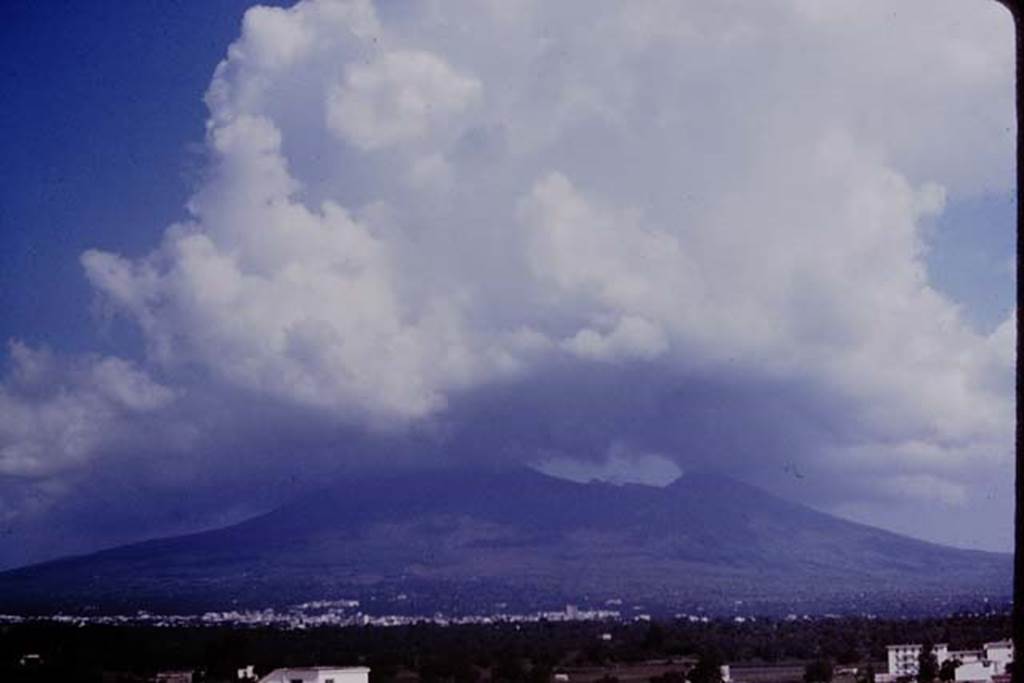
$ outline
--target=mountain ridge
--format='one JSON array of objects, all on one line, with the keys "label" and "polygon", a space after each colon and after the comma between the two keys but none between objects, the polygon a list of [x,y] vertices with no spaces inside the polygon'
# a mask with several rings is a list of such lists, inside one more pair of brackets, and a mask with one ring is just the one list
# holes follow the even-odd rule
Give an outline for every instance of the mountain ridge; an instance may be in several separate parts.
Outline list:
[{"label": "mountain ridge", "polygon": [[739,601],[783,610],[797,605],[847,608],[896,600],[927,603],[1009,595],[1012,555],[945,547],[828,515],[712,471],[689,472],[663,488],[638,484],[578,483],[523,469],[419,472],[340,480],[266,513],[228,527],[181,536],[149,540],[75,557],[63,558],[0,573],[0,609],[24,611],[223,608],[352,596],[385,603],[396,594],[412,596],[403,609],[485,610],[496,602],[536,606],[627,597],[669,609],[722,608]]}]

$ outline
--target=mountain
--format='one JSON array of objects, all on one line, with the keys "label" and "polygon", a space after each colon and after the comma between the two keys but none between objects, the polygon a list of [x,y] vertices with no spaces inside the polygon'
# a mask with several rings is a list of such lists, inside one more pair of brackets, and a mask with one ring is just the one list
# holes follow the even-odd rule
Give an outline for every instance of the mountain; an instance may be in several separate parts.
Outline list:
[{"label": "mountain", "polygon": [[434,472],[351,479],[315,491],[271,512],[224,529],[145,542],[0,573],[0,611],[170,611],[275,606],[320,599],[357,598],[366,611],[420,613],[480,613],[506,602],[509,609],[549,608],[570,602],[596,606],[615,599],[653,611],[699,609],[723,612],[742,604],[752,612],[948,609],[963,601],[1011,596],[1012,556],[943,547],[841,519],[783,500],[747,484],[710,472],[691,472],[666,487],[571,482],[523,470],[495,472]]}]

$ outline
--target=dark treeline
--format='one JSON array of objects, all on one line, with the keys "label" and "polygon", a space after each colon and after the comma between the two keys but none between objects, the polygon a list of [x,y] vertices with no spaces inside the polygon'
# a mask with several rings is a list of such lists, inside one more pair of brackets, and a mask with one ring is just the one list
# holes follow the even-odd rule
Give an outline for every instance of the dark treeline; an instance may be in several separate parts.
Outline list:
[{"label": "dark treeline", "polygon": [[[362,627],[285,630],[265,628],[171,628],[59,624],[39,622],[0,626],[0,681],[126,681],[162,670],[196,669],[198,681],[234,681],[237,668],[252,663],[261,673],[280,666],[323,665],[364,665],[372,667],[372,680],[380,682],[414,675],[423,680],[468,683],[480,680],[547,681],[558,668],[607,665],[685,657],[711,658],[732,663],[768,663],[827,659],[842,665],[885,660],[885,645],[900,642],[946,642],[955,650],[1010,636],[1010,615],[988,615],[909,620],[882,620],[862,618],[691,622],[686,620],[625,623],[561,622],[443,627],[429,624],[399,627]],[[19,663],[23,654],[40,654],[43,663],[27,667]]]}]

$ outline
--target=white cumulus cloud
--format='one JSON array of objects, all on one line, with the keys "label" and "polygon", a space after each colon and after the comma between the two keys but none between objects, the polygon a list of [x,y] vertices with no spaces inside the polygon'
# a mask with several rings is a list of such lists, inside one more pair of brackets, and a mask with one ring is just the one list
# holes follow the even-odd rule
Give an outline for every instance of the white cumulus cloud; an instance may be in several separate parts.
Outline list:
[{"label": "white cumulus cloud", "polygon": [[394,51],[382,55],[372,64],[354,64],[347,67],[343,83],[329,93],[327,101],[327,125],[331,131],[360,148],[370,150],[415,139],[428,133],[431,126],[446,121],[469,106],[479,95],[480,85],[474,78],[458,74],[441,58],[428,52],[410,51]]},{"label": "white cumulus cloud", "polygon": [[34,349],[14,340],[9,346],[10,367],[0,387],[0,476],[31,480],[41,480],[90,464],[93,456],[104,448],[143,438],[147,425],[144,417],[167,406],[175,400],[175,391],[154,380],[132,362],[112,357],[67,360],[56,356],[45,349]]}]

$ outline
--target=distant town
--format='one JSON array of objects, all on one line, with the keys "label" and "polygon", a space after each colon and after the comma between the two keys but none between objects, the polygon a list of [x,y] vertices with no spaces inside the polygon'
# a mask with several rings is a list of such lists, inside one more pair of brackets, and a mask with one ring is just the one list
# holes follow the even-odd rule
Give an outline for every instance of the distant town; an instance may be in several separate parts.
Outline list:
[{"label": "distant town", "polygon": [[[0,624],[14,624],[35,621],[75,624],[154,626],[162,627],[201,626],[273,627],[299,629],[331,626],[336,627],[363,626],[390,627],[427,623],[441,626],[478,624],[555,622],[564,621],[595,621],[618,620],[622,619],[620,611],[584,609],[569,604],[563,611],[545,611],[529,613],[512,613],[498,612],[488,615],[447,616],[440,613],[425,616],[392,614],[374,615],[362,612],[358,600],[334,600],[309,602],[282,609],[212,611],[194,615],[155,614],[143,610],[130,615],[82,615],[58,614],[32,617],[0,614]],[[636,620],[650,621],[650,614],[639,614],[631,617]],[[691,617],[707,621],[708,617]]]},{"label": "distant town", "polygon": [[[642,605],[623,606],[623,599],[608,599],[600,609],[569,604],[560,610],[544,610],[528,612],[508,611],[506,603],[497,603],[493,612],[487,614],[451,615],[440,612],[429,614],[371,613],[363,610],[360,599],[338,599],[305,602],[283,608],[243,609],[208,611],[196,614],[166,614],[140,610],[130,614],[56,614],[33,616],[0,613],[0,624],[17,624],[31,622],[48,622],[78,625],[116,625],[170,627],[212,626],[247,627],[267,627],[293,629],[364,626],[389,627],[429,624],[444,626],[507,624],[550,622],[648,622],[656,618],[666,618],[662,613],[655,616]],[[700,623],[723,618],[721,614],[675,612],[671,619]],[[787,621],[835,620],[849,615],[831,614],[801,614],[791,613],[782,618]],[[736,614],[727,618],[736,623],[756,622],[764,616]],[[982,612],[962,612],[972,617],[1000,612],[998,608]],[[870,620],[884,617],[868,612],[858,615]],[[400,594],[396,599],[400,603],[407,597]]]}]

